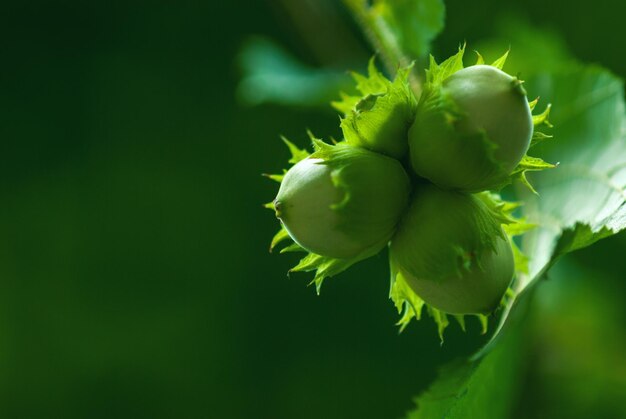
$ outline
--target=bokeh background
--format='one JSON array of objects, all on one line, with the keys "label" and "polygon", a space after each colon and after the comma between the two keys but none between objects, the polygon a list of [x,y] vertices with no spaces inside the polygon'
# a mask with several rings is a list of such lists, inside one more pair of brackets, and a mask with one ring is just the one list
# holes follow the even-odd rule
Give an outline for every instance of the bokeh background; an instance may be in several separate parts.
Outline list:
[{"label": "bokeh background", "polygon": [[[320,297],[307,285],[310,275],[285,275],[297,256],[269,255],[267,243],[279,225],[261,204],[272,199],[277,187],[259,174],[281,170],[289,154],[277,137],[282,133],[301,146],[306,145],[306,127],[326,138],[339,135],[338,118],[329,106],[267,104],[251,107],[238,84],[247,75],[240,51],[260,36],[274,42],[306,66],[345,75],[345,69],[362,70],[371,53],[339,1],[124,1],[34,0],[1,5],[0,46],[0,417],[14,418],[397,418],[413,406],[412,398],[428,386],[442,363],[471,352],[481,341],[476,323],[470,323],[468,335],[451,326],[441,347],[431,320],[415,323],[400,335],[394,324],[398,316],[388,298],[388,276],[384,254],[367,261],[326,283]],[[625,351],[626,239],[619,235],[566,259],[547,282],[528,321],[537,324],[525,378],[520,387],[516,418],[625,418]],[[527,1],[516,4],[492,0],[469,2],[447,1],[446,31],[435,41],[434,52],[440,57],[451,55],[460,41],[478,42],[502,31],[502,15],[551,31],[582,61],[599,63],[626,77],[624,7],[615,2]]]}]

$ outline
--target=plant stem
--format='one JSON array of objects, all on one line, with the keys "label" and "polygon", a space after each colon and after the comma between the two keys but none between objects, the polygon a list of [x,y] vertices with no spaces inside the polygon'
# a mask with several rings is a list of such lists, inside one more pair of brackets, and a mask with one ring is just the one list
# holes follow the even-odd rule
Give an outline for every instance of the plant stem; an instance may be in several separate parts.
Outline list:
[{"label": "plant stem", "polygon": [[[395,35],[385,20],[379,15],[371,10],[367,0],[343,0],[343,2],[352,14],[358,24],[377,53],[379,53],[385,67],[390,74],[394,75],[399,67],[404,67],[409,65],[411,61],[404,53]],[[409,81],[412,89],[416,97],[419,98],[421,91],[421,83],[415,74],[412,71],[409,76]]]}]

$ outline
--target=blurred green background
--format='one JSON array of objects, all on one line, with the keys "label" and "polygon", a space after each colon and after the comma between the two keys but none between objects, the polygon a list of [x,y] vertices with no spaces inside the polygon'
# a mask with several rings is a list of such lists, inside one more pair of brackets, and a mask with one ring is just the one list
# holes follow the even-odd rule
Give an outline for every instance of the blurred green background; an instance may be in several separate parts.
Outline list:
[{"label": "blurred green background", "polygon": [[[441,347],[431,320],[415,323],[400,335],[394,325],[398,315],[388,299],[388,275],[384,254],[364,262],[327,283],[318,298],[305,275],[285,276],[298,257],[269,255],[268,243],[279,224],[260,204],[272,200],[277,186],[259,174],[281,170],[289,154],[277,137],[282,133],[304,147],[307,127],[321,137],[339,136],[338,117],[329,107],[247,106],[237,99],[236,86],[243,75],[237,55],[253,34],[272,39],[308,66],[331,68],[340,74],[349,69],[362,70],[371,53],[338,1],[295,0],[234,2],[72,1],[12,1],[2,6],[0,92],[0,417],[14,418],[397,418],[412,407],[411,398],[427,387],[442,363],[472,351],[482,340],[473,321],[466,336],[452,325]],[[626,241],[618,236],[574,256],[555,276],[574,278],[539,301],[533,320],[540,324],[524,391],[519,394],[518,417],[620,417],[626,381],[624,325],[626,310],[623,306]],[[618,44],[626,38],[625,9],[614,2],[525,1],[518,4],[495,1],[460,2],[447,1],[447,23],[433,50],[440,58],[451,54],[460,41],[477,42],[500,31],[497,16],[510,15],[555,32],[581,61],[599,63],[626,77],[626,58]],[[573,330],[590,343],[583,350],[568,331]],[[562,339],[545,339],[546,330],[561,330]]]}]

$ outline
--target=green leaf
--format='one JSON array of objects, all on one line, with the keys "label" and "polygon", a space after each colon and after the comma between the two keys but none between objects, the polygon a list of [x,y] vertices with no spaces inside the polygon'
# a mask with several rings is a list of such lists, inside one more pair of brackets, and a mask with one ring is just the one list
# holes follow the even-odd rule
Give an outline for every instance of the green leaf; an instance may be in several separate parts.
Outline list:
[{"label": "green leaf", "polygon": [[511,314],[515,312],[520,300],[526,299],[533,287],[559,258],[569,252],[588,246],[601,239],[618,232],[626,227],[626,119],[622,81],[606,70],[592,65],[571,70],[539,75],[528,82],[543,96],[551,98],[554,104],[552,115],[555,140],[538,145],[534,150],[546,159],[561,162],[556,169],[529,174],[538,196],[520,189],[521,198],[524,203],[523,212],[526,221],[537,226],[522,237],[521,249],[528,257],[528,274],[518,275],[513,288],[517,298],[511,300],[504,310],[491,341],[476,356],[483,356],[493,347],[500,334],[508,325]]},{"label": "green leaf", "polygon": [[550,97],[555,105],[551,117],[554,124],[555,140],[538,145],[535,149],[544,159],[561,162],[557,169],[530,175],[541,196],[526,195],[522,198],[526,202],[524,212],[529,222],[537,224],[538,228],[524,237],[523,248],[531,256],[530,275],[520,281],[518,288],[522,290],[538,279],[539,274],[552,264],[555,259],[567,252],[581,248],[626,227],[626,122],[622,81],[607,71],[597,67],[590,66],[585,69],[539,76],[528,83],[537,87],[542,97]]},{"label": "green leaf", "polygon": [[414,58],[418,58],[429,52],[431,42],[444,27],[445,8],[442,0],[374,0],[372,9],[372,13],[384,20],[388,27],[393,33],[402,50],[408,55]]},{"label": "green leaf", "polygon": [[304,149],[299,148],[285,137],[281,136],[282,141],[284,142],[290,151],[291,157],[287,162],[295,165],[295,164],[309,157],[310,153]]},{"label": "green leaf", "polygon": [[270,252],[272,252],[277,245],[286,240],[290,239],[290,237],[287,231],[285,228],[281,226],[280,230],[276,233],[272,240],[270,244]]},{"label": "green leaf", "polygon": [[504,54],[492,63],[491,66],[493,66],[501,70],[505,64],[509,54],[509,53],[508,49]]},{"label": "green leaf", "polygon": [[289,272],[306,272],[315,271],[314,279],[311,281],[309,285],[315,284],[317,294],[319,295],[325,278],[334,276],[344,271],[356,263],[364,259],[373,255],[374,253],[370,252],[354,258],[348,259],[339,259],[327,257],[312,253],[308,253],[296,266],[292,268]]},{"label": "green leaf", "polygon": [[509,345],[525,323],[511,320],[520,318],[534,287],[554,263],[564,254],[585,247],[626,228],[626,120],[622,82],[606,70],[592,66],[540,75],[528,81],[528,85],[554,103],[552,115],[555,140],[537,145],[534,151],[547,160],[561,161],[556,169],[530,174],[539,196],[520,188],[523,204],[522,211],[527,222],[536,226],[523,236],[522,249],[527,258],[528,272],[519,274],[513,288],[514,294],[503,309],[498,326],[488,343],[468,363],[448,368],[429,390],[417,400],[418,409],[411,413],[409,419],[428,418],[506,418],[519,377],[513,373],[520,350]]},{"label": "green leaf", "polygon": [[349,95],[342,92],[340,94],[341,100],[331,102],[332,106],[343,114],[348,115],[353,111],[359,102],[370,96],[374,96],[383,95],[389,92],[394,84],[382,74],[377,68],[375,62],[375,57],[372,57],[368,64],[368,72],[367,76],[354,72],[350,73],[356,84],[356,88],[360,95]]},{"label": "green leaf", "polygon": [[568,50],[566,44],[556,32],[536,27],[530,26],[518,17],[514,16],[503,16],[492,19],[496,24],[496,37],[479,42],[473,46],[486,57],[495,57],[501,54],[503,50],[510,48],[511,52],[503,69],[512,74],[518,75],[523,81],[534,75],[544,72],[552,72],[575,67],[579,65]]},{"label": "green leaf", "polygon": [[305,65],[272,41],[257,37],[249,40],[245,43],[239,56],[239,63],[243,73],[243,77],[237,88],[237,95],[240,101],[248,105],[258,105],[268,103],[273,103],[291,106],[314,106],[325,105],[335,97],[337,91],[344,90],[350,85],[350,80],[344,71],[315,68]]},{"label": "green leaf", "polygon": [[535,189],[527,179],[527,172],[540,171],[547,169],[553,169],[557,167],[557,165],[551,164],[544,161],[540,158],[533,157],[525,155],[511,175],[511,179],[518,180],[531,192],[537,194]]},{"label": "green leaf", "polygon": [[[401,67],[407,67],[411,62],[424,56],[430,51],[430,43],[444,27],[445,8],[442,0],[374,0],[372,5],[368,0],[342,0],[352,13],[376,52],[380,55],[388,72],[393,75]],[[409,81],[414,92],[418,97],[421,89],[420,83],[415,74],[410,74]]]},{"label": "green leaf", "polygon": [[481,361],[459,361],[449,364],[442,369],[439,376],[432,386],[415,400],[417,408],[407,415],[406,419],[503,419],[508,417],[515,401],[514,396],[517,392],[517,386],[520,382],[519,377],[522,371],[523,333],[519,330],[514,334],[510,334],[497,348]]},{"label": "green leaf", "polygon": [[463,62],[463,58],[465,51],[465,45],[462,45],[456,54],[448,58],[438,65],[434,57],[430,55],[430,63],[429,67],[426,71],[426,76],[427,88],[431,89],[431,90],[440,85],[447,78],[458,71],[464,68]]}]

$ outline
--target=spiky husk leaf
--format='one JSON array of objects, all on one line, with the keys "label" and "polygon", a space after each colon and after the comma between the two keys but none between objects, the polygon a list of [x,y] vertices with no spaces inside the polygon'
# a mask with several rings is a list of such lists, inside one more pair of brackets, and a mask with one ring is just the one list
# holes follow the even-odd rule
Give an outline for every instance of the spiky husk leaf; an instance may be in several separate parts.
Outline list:
[{"label": "spiky husk leaf", "polygon": [[[328,234],[322,234],[319,239],[327,244],[312,251],[311,243],[295,242],[281,251],[299,251],[310,252],[291,272],[316,270],[314,281],[318,290],[325,278],[340,273],[356,262],[374,255],[384,248],[393,234],[399,219],[407,205],[410,185],[408,177],[400,164],[394,159],[360,148],[351,146],[344,142],[333,145],[327,144],[311,135],[314,152],[305,156],[303,151],[286,141],[292,153],[291,161],[295,165],[319,165],[321,169],[328,172],[328,185],[323,187],[333,189],[333,195],[337,196],[327,208],[333,223],[328,228],[350,241],[335,240]],[[270,251],[280,243],[290,240],[298,240],[298,234],[288,228],[288,221],[284,218],[289,209],[282,200],[288,191],[281,195],[281,191],[273,204],[266,205],[274,209],[283,222],[281,229],[272,240]],[[347,243],[352,246],[347,249],[325,251],[337,243]],[[301,187],[291,181],[291,187]]]},{"label": "spiky husk leaf", "polygon": [[415,190],[410,208],[405,214],[391,243],[391,253],[400,266],[412,275],[421,278],[427,278],[435,281],[444,280],[450,277],[461,277],[480,262],[477,256],[487,251],[495,251],[498,238],[503,239],[504,235],[500,224],[513,222],[497,206],[486,203],[489,199],[486,194],[470,195],[453,191],[446,191],[431,185],[423,185]]},{"label": "spiky husk leaf", "polygon": [[[529,126],[532,132],[526,145],[522,142],[513,147],[509,142],[501,140],[509,136],[498,134],[498,141],[490,137],[485,130],[468,126],[467,114],[451,95],[451,91],[448,85],[455,74],[462,70],[476,67],[464,67],[463,62],[465,46],[461,46],[457,54],[438,64],[431,55],[430,67],[426,72],[426,81],[423,93],[418,104],[416,120],[410,131],[410,149],[413,166],[418,173],[443,187],[473,192],[485,190],[498,190],[515,180],[519,180],[532,189],[526,180],[525,172],[535,170],[541,170],[556,167],[524,154],[527,148],[551,137],[537,129],[540,125],[551,127],[548,118],[550,105],[541,113],[530,118],[527,125],[520,120],[520,127]],[[506,73],[499,72],[506,60],[508,52],[490,65],[502,75]],[[520,81],[512,77],[512,91],[518,91],[520,95],[526,96]],[[483,57],[479,55],[476,65],[486,68]],[[528,103],[528,108],[532,110],[536,106],[538,99]],[[511,103],[517,103],[516,95],[510,95]],[[455,90],[465,93],[465,88]],[[519,138],[527,138],[525,134]],[[527,165],[532,161],[533,166]]]},{"label": "spiky husk leaf", "polygon": [[335,108],[345,115],[341,120],[341,127],[346,142],[352,145],[361,147],[399,159],[403,158],[409,148],[406,139],[408,130],[414,119],[417,102],[411,90],[408,80],[412,65],[399,69],[393,82],[389,80],[377,70],[373,58],[369,64],[367,77],[353,73],[360,96],[341,95],[342,100],[332,103]]},{"label": "spiky husk leaf", "polygon": [[[425,302],[413,289],[409,284],[409,280],[392,256],[390,251],[390,263],[391,277],[390,296],[401,317],[398,323],[401,332],[413,319],[420,320],[422,311],[425,307],[430,316],[437,325],[439,335],[443,343],[443,332],[449,325],[449,316],[455,317],[462,329],[465,330],[465,316],[475,316],[480,322],[483,334],[487,332],[488,319],[493,313],[458,314],[454,315],[433,307]],[[520,207],[519,203],[504,201],[495,193],[484,192],[475,196],[476,199],[483,203],[488,210],[501,226],[505,233],[512,249],[516,275],[528,271],[528,259],[520,250],[513,238],[522,234],[536,226],[514,216],[516,209]],[[513,296],[513,291],[509,287],[502,297],[496,311],[505,306]]]}]

